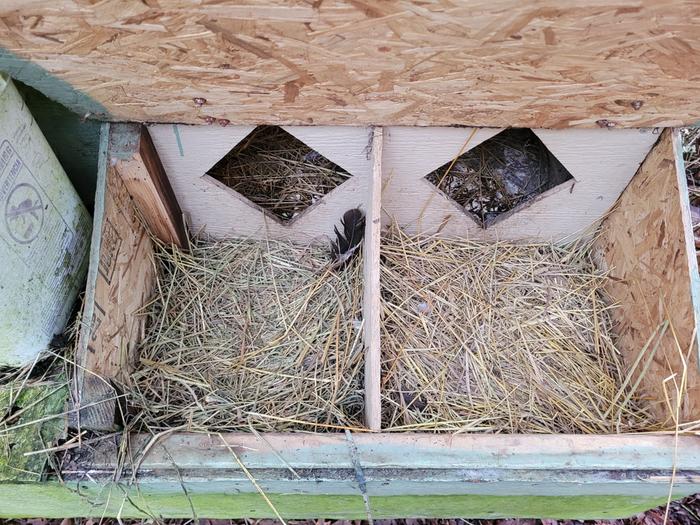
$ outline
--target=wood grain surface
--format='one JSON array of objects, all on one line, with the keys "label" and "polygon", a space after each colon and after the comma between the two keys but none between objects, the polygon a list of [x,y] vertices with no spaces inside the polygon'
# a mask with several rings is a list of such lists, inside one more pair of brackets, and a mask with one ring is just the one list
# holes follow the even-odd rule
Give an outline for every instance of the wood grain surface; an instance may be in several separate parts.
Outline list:
[{"label": "wood grain surface", "polygon": [[[695,0],[619,0],[615,2],[583,2],[494,0],[421,2],[405,0],[245,1],[132,0],[99,2],[84,0],[4,0],[0,6],[0,67],[83,113],[102,107],[115,120],[197,123],[212,122],[244,124],[448,125],[455,124],[500,127],[644,127],[688,124],[700,121],[700,41],[698,34],[700,3]],[[88,100],[66,90],[67,83],[86,96]]]}]

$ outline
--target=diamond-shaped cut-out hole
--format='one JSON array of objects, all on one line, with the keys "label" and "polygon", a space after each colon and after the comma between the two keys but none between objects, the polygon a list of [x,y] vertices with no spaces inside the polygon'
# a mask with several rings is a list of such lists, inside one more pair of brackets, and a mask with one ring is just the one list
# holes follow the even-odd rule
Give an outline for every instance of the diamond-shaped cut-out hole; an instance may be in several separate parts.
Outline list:
[{"label": "diamond-shaped cut-out hole", "polygon": [[257,127],[206,173],[284,221],[290,220],[297,216],[351,176],[349,173],[280,127],[267,125]]},{"label": "diamond-shaped cut-out hole", "polygon": [[514,209],[541,194],[569,180],[574,178],[537,136],[534,132],[528,129],[506,129],[427,175],[426,179],[433,184],[470,214],[485,228],[497,221],[501,215]]}]

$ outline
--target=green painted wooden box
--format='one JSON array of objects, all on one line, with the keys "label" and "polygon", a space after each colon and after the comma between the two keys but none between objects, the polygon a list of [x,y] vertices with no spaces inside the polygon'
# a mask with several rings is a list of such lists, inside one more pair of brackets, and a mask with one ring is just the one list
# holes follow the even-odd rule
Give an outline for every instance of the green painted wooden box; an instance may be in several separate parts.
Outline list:
[{"label": "green painted wooden box", "polygon": [[[277,512],[285,518],[486,517],[605,518],[627,516],[664,503],[670,494],[674,499],[700,490],[700,443],[692,424],[681,425],[683,432],[627,435],[512,435],[385,433],[371,419],[374,408],[368,406],[368,432],[315,434],[191,434],[172,432],[156,436],[115,434],[112,438],[90,448],[58,478],[40,482],[0,484],[0,516],[90,516],[211,518],[275,517]],[[91,258],[70,415],[73,426],[113,430],[117,405],[110,378],[119,377],[133,360],[143,327],[138,311],[148,299],[155,274],[149,258],[153,249],[141,217],[161,236],[176,242],[181,226],[174,193],[168,184],[169,161],[154,130],[155,147],[144,127],[130,124],[103,124],[101,135]],[[627,361],[631,363],[660,323],[669,322],[676,335],[663,340],[645,378],[649,398],[663,403],[662,381],[674,373],[687,384],[678,406],[679,422],[700,420],[700,399],[696,333],[700,293],[687,194],[678,134],[665,129],[611,212],[604,218],[597,250],[614,277],[611,292],[620,305],[618,323]],[[374,130],[372,156],[367,177],[368,243],[377,242],[382,181],[382,139],[392,132]],[[378,402],[378,344],[365,334],[368,357],[367,403]],[[127,449],[138,472],[119,462],[120,452]]]}]

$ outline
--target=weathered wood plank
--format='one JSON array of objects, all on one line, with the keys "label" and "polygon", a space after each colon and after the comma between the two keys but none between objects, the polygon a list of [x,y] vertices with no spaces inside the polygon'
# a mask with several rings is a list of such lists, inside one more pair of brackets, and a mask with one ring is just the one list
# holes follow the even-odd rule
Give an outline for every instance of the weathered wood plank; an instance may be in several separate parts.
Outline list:
[{"label": "weathered wood plank", "polygon": [[381,205],[382,164],[383,156],[383,128],[374,128],[372,133],[372,171],[366,206],[366,225],[363,257],[364,271],[364,295],[363,310],[365,353],[365,424],[370,430],[377,431],[381,428],[381,345],[380,339],[381,323],[380,314],[381,310],[380,261]]},{"label": "weathered wood plank", "polygon": [[125,137],[113,132],[111,125],[105,124],[102,129],[93,233],[84,310],[75,358],[78,366],[74,383],[73,404],[80,409],[77,418],[72,418],[71,424],[82,428],[109,429],[114,425],[118,394],[111,380],[126,382],[135,360],[136,346],[143,334],[145,318],[139,313],[152,292],[156,272],[152,260],[153,248],[151,239],[111,158],[111,153],[118,153],[124,145],[118,142]]},{"label": "weathered wood plank", "polygon": [[151,138],[146,127],[139,124],[112,124],[112,134],[119,137],[119,145],[113,144],[110,153],[110,161],[115,167],[141,215],[152,233],[166,244],[173,244],[181,248],[186,248],[188,241],[181,210]]},{"label": "weathered wood plank", "polygon": [[[700,278],[693,240],[687,189],[682,161],[680,139],[675,130],[664,130],[658,143],[652,150],[602,226],[597,244],[598,258],[611,271],[606,290],[619,307],[612,310],[620,349],[629,367],[644,352],[634,377],[648,364],[649,368],[641,384],[642,391],[650,400],[651,407],[658,419],[670,423],[676,403],[674,382],[664,381],[675,374],[675,381],[679,386],[685,374],[687,381],[687,390],[681,402],[680,418],[685,421],[700,419],[700,371],[698,367],[698,322],[700,318]],[[664,332],[663,322],[671,323]]]},{"label": "weathered wood plank", "polygon": [[[19,484],[3,485],[3,497],[0,501],[0,517],[32,517],[61,518],[67,515],[78,517],[163,518],[193,518],[193,509],[198,516],[214,518],[275,518],[274,513],[258,493],[237,493],[219,486],[208,490],[209,482],[187,488],[192,493],[185,495],[179,482],[173,482],[126,487],[118,484],[97,485],[81,482],[79,492],[76,483],[59,484],[55,482],[42,484]],[[541,517],[567,519],[607,519],[630,516],[664,503],[667,497],[661,494],[657,496],[606,495],[602,496],[494,496],[474,495],[369,497],[374,518],[467,516],[478,518]],[[361,496],[284,494],[268,493],[267,495],[284,518],[309,518],[367,519],[366,511]],[[679,490],[674,497],[681,497],[685,492]]]},{"label": "weathered wood plank", "polygon": [[[30,60],[95,100],[66,92],[62,85],[53,86],[33,70],[15,67],[17,77],[84,112],[104,108],[117,120],[201,123],[208,119],[226,119],[238,124],[343,124],[464,125],[539,127],[596,126],[598,120],[629,127],[682,125],[700,121],[700,42],[696,36],[700,5],[695,1],[619,0],[615,3],[488,1],[422,3],[406,0],[361,3],[336,0],[313,3],[259,0],[235,6],[221,0],[203,3],[159,2],[109,2],[87,3],[76,0],[33,1],[5,0],[0,8],[0,45],[10,52]],[[200,106],[194,102],[198,98],[207,100]]]},{"label": "weathered wood plank", "polygon": [[[670,473],[674,462],[674,435],[499,435],[388,434],[362,433],[353,435],[358,457],[364,469],[424,470],[427,478],[432,470],[449,469],[532,471],[561,471],[565,475],[577,476],[580,471],[616,471],[620,472],[653,471],[662,476]],[[302,434],[266,433],[263,440],[251,433],[224,434],[226,442],[250,469],[287,469],[287,464],[296,469],[353,469],[354,464],[348,452],[348,444],[344,434]],[[229,450],[219,435],[175,433],[165,437],[152,447],[141,466],[144,471],[171,469],[174,457],[179,468],[188,471],[215,471],[219,468],[236,470]],[[700,440],[694,436],[681,436],[678,441],[678,469],[700,472]],[[89,465],[95,468],[109,470],[115,463],[114,449],[107,446],[100,449]],[[132,450],[138,451],[147,444],[152,436],[138,435],[132,438]]]}]

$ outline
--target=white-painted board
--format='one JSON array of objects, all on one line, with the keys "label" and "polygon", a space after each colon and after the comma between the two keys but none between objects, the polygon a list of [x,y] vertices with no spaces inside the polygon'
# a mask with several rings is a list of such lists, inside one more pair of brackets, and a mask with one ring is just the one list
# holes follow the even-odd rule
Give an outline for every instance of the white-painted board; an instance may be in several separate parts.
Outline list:
[{"label": "white-painted board", "polygon": [[409,233],[439,234],[448,237],[463,237],[481,240],[560,240],[580,233],[598,220],[610,209],[633,176],[658,137],[652,130],[589,130],[532,130],[575,178],[565,182],[504,215],[485,229],[457,204],[424,178],[430,172],[503,130],[494,128],[388,127],[385,131],[382,204],[384,225],[394,220]]},{"label": "white-painted board", "polygon": [[[634,175],[658,136],[654,131],[645,129],[608,130],[604,129],[533,130],[572,175],[574,179],[565,182],[503,215],[485,229],[457,204],[424,178],[427,174],[502,131],[497,128],[385,127],[382,192],[382,224],[395,221],[409,232],[488,240],[559,240],[579,234],[606,214]],[[353,176],[293,220],[285,223],[205,173],[252,130],[254,126],[208,126],[152,125],[150,132],[181,207],[188,217],[191,229],[217,238],[240,237],[284,239],[300,242],[316,241],[331,234],[344,210],[366,203],[372,162],[368,154],[369,129],[362,127],[307,126],[284,126],[285,130],[348,171]]]},{"label": "white-painted board", "polygon": [[348,208],[365,206],[371,172],[371,161],[368,148],[371,131],[365,127],[297,126],[283,126],[285,130],[351,174],[350,178],[292,220],[284,222],[205,173],[251,132],[255,126],[209,126],[153,125],[148,128],[181,208],[188,218],[191,231],[206,234],[214,238],[240,237],[244,238],[290,240],[304,243],[313,242],[332,235],[334,227]]}]

